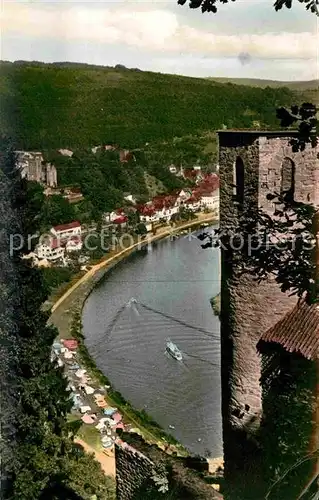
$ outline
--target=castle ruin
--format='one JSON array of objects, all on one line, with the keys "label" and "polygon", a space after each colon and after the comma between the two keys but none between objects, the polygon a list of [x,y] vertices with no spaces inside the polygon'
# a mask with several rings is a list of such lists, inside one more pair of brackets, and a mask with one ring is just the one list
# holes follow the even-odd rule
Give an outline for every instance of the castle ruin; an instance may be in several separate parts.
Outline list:
[{"label": "castle ruin", "polygon": [[30,181],[34,181],[46,186],[53,188],[57,187],[57,171],[55,166],[50,163],[46,163],[41,152],[16,151],[17,165],[20,170],[22,177]]},{"label": "castle ruin", "polygon": [[[225,479],[231,475],[237,466],[241,467],[250,453],[253,460],[256,452],[254,437],[258,429],[262,414],[262,400],[260,380],[261,373],[260,358],[257,352],[256,346],[262,334],[277,323],[296,303],[296,298],[282,292],[272,276],[258,284],[251,275],[241,273],[232,260],[227,249],[221,249],[221,364],[223,432],[225,471]],[[308,145],[304,151],[294,153],[290,144],[291,138],[296,136],[298,132],[250,131],[241,131],[221,130],[219,134],[220,196],[220,227],[222,231],[239,218],[245,207],[261,208],[270,214],[274,212],[273,204],[265,197],[270,193],[290,192],[295,201],[317,204],[319,200],[318,163],[318,150]]]}]

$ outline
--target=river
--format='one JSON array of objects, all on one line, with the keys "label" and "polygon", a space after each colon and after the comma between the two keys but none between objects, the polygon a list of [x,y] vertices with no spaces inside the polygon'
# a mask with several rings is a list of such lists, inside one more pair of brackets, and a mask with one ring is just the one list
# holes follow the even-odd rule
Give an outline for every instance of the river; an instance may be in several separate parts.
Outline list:
[{"label": "river", "polygon": [[[165,430],[173,435],[193,453],[208,457],[222,456],[219,320],[213,315],[209,299],[219,292],[219,251],[215,249],[202,249],[195,233],[181,237],[174,241],[166,239],[153,244],[151,248],[137,252],[110,271],[91,293],[84,306],[83,313],[83,327],[87,346],[98,367],[104,372],[118,391],[137,408],[146,410]],[[167,337],[173,340],[183,352],[183,362],[178,362],[164,351]],[[130,298],[135,298],[139,303],[124,307]]]}]

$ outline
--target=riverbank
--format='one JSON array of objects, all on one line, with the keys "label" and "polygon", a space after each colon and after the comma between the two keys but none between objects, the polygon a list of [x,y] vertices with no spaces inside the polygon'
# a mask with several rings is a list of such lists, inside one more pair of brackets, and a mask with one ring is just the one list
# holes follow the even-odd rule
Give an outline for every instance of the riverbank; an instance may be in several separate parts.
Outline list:
[{"label": "riverbank", "polygon": [[[84,275],[79,278],[76,282],[71,284],[70,288],[56,301],[52,308],[52,312],[50,322],[59,328],[60,338],[69,339],[75,336],[75,331],[73,323],[75,313],[79,315],[81,321],[81,313],[84,302],[97,283],[102,279],[107,272],[132,253],[137,250],[140,243],[137,243],[117,252],[112,255],[108,254],[107,258],[94,266]],[[165,439],[165,433],[143,412],[139,412],[135,410],[122,398],[120,394],[113,392],[117,396],[115,401],[110,398],[110,403],[114,402],[116,407],[120,410],[125,418],[139,428],[144,437],[150,442],[171,442],[171,439]],[[203,224],[210,224],[214,222],[212,215],[206,214],[202,214],[199,218],[194,221],[181,225],[173,229],[169,228],[162,228],[157,234],[145,239],[143,244],[146,245],[175,233],[176,234],[184,230],[195,229]],[[76,336],[80,343],[82,355],[82,366],[87,369],[89,373],[99,380],[99,386],[102,379],[106,385],[108,379],[95,367],[95,363],[90,357],[86,349],[84,342],[84,338],[81,339],[81,330]],[[179,452],[184,452],[181,448]]]}]

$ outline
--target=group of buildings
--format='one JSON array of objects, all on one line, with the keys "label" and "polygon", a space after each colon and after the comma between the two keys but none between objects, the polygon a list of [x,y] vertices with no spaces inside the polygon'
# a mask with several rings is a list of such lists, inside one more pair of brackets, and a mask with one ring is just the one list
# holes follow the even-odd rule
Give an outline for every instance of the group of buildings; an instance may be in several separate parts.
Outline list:
[{"label": "group of buildings", "polygon": [[[131,209],[139,214],[141,221],[147,223],[163,221],[170,222],[173,215],[179,213],[182,206],[194,212],[198,212],[205,209],[215,213],[218,217],[219,209],[219,176],[213,173],[203,175],[194,188],[186,188],[173,192],[168,195],[157,195],[150,201],[145,204],[136,204],[135,198],[130,195],[125,197],[132,205]],[[105,214],[105,221],[111,223],[126,223],[128,219],[124,207],[108,214]]]},{"label": "group of buildings", "polygon": [[61,262],[65,263],[66,254],[76,251],[80,251],[83,247],[82,236],[82,229],[81,225],[77,220],[69,223],[52,227],[48,233],[40,236],[39,241],[34,250],[24,257],[27,258],[32,258],[37,265],[44,265],[48,262],[56,261],[60,260]]},{"label": "group of buildings", "polygon": [[[57,170],[55,166],[49,162],[46,162],[43,156],[42,152],[30,151],[15,151],[16,157],[16,164],[21,174],[22,178],[39,183],[44,187],[44,194],[47,196],[60,195],[67,199],[71,203],[76,203],[83,200],[83,196],[79,189],[72,187],[60,189],[58,187],[58,181]],[[59,152],[62,155],[71,157],[73,154],[72,150],[60,149]]]},{"label": "group of buildings", "polygon": [[[170,222],[179,212],[182,206],[194,212],[206,209],[218,215],[219,207],[219,176],[215,174],[203,174],[200,166],[196,166],[192,169],[177,169],[170,165],[169,170],[176,175],[193,181],[194,187],[175,191],[167,195],[156,195],[148,202],[144,204],[137,204],[134,196],[128,193],[123,198],[131,205],[104,215],[104,223],[125,226],[128,221],[128,214],[130,210],[139,214],[140,220],[146,224],[147,230],[151,230],[153,222]],[[81,250],[83,245],[81,224],[75,220],[70,223],[52,227],[48,234],[42,235],[34,251],[27,256],[32,257],[37,265],[44,265],[49,262],[65,261],[66,255],[71,252]],[[45,187],[44,193],[48,196],[55,194],[59,194],[67,198],[70,203],[75,203],[82,200],[83,196],[80,191],[71,188],[62,190],[58,188],[57,170],[55,166],[45,160],[41,152],[31,151],[16,151],[16,163],[21,175],[29,181],[35,181]],[[91,149],[94,154],[103,149],[118,152],[121,163],[134,159],[131,151],[121,149],[117,146],[98,146]],[[64,156],[73,157],[73,151],[66,149],[59,149],[59,153]]]}]

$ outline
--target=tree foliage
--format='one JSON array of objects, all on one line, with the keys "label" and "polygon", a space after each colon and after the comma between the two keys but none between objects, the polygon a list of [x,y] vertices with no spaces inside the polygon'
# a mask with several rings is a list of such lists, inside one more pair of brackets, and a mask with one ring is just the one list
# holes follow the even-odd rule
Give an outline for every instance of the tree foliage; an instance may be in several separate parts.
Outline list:
[{"label": "tree foliage", "polygon": [[[188,3],[189,7],[193,9],[201,8],[202,13],[215,13],[218,11],[218,7],[222,4],[227,4],[231,2],[235,2],[237,0],[178,0],[177,4],[182,5]],[[314,14],[319,15],[318,4],[319,6],[319,0],[298,0],[299,3],[305,4],[305,8]],[[276,11],[280,11],[283,7],[291,9],[293,5],[293,0],[275,0],[273,5]]]},{"label": "tree foliage", "polygon": [[[10,415],[15,427],[14,458],[10,461],[5,461],[2,465],[11,476],[10,487],[5,498],[24,500],[38,500],[45,489],[49,494],[51,487],[69,487],[79,493],[82,498],[89,498],[88,493],[95,493],[98,499],[113,498],[113,492],[109,480],[105,478],[98,464],[93,463],[90,471],[87,458],[73,442],[74,429],[69,426],[66,417],[72,406],[67,389],[67,380],[56,363],[51,361],[51,346],[58,332],[54,327],[47,325],[48,313],[42,312],[41,307],[48,295],[48,291],[43,281],[41,271],[30,266],[21,256],[24,252],[24,248],[9,254],[14,269],[3,284],[15,305],[14,328],[15,341],[14,346],[15,354],[12,366],[13,379],[12,379],[18,399],[14,414]],[[25,184],[21,179],[15,168],[15,158],[11,148],[7,141],[1,141],[1,175],[6,176],[8,194],[14,216],[15,230],[21,233],[27,242],[25,228],[31,225],[36,226],[34,217],[31,224],[27,219],[31,211],[26,205],[28,195]],[[14,227],[7,224],[3,226],[3,233],[8,235]]]},{"label": "tree foliage", "polygon": [[286,128],[294,125],[298,125],[298,136],[290,141],[292,146],[293,152],[303,151],[308,143],[314,148],[318,145],[318,130],[317,107],[311,103],[304,103],[300,106],[294,105],[289,109],[282,107],[277,110],[277,118],[280,120],[281,126]]},{"label": "tree foliage", "polygon": [[76,212],[73,205],[70,204],[67,199],[61,195],[45,196],[43,186],[34,181],[23,181],[25,192],[26,190],[25,216],[24,229],[27,234],[34,234],[38,228],[43,231],[55,225],[67,223],[76,219]]},{"label": "tree foliage", "polygon": [[[65,147],[73,149],[91,147],[101,144],[118,144],[124,148],[144,147],[146,143],[169,141],[174,137],[182,137],[219,129],[225,124],[229,128],[249,128],[256,119],[263,126],[276,127],[277,121],[272,111],[276,107],[289,105],[295,102],[295,94],[287,88],[254,88],[246,86],[218,83],[208,79],[179,76],[85,65],[26,63],[1,63],[0,90],[1,105],[0,116],[4,131],[14,138],[15,149],[32,150],[51,150]],[[87,169],[84,161],[81,168]]]}]

